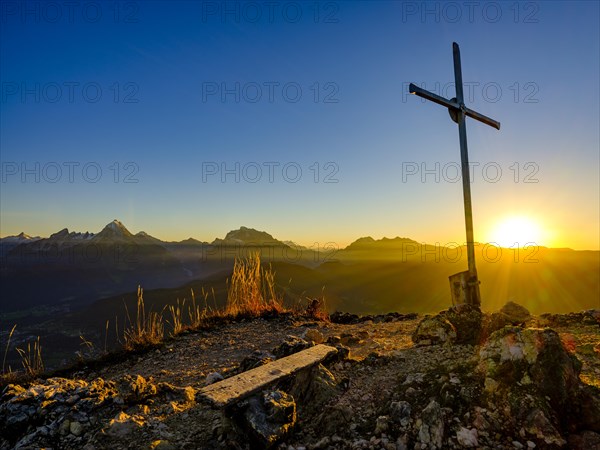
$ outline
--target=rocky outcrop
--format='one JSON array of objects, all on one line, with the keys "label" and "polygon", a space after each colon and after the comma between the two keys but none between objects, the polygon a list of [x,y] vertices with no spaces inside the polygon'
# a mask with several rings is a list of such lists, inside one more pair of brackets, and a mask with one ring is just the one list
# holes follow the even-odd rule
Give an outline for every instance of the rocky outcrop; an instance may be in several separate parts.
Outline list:
[{"label": "rocky outcrop", "polygon": [[311,346],[311,344],[303,339],[293,335],[289,335],[283,342],[272,350],[272,354],[277,358],[282,358],[298,352],[303,350]]},{"label": "rocky outcrop", "polygon": [[499,312],[508,324],[517,325],[523,324],[531,319],[531,315],[529,311],[523,306],[511,301],[509,301],[501,308]]},{"label": "rocky outcrop", "polygon": [[479,308],[465,304],[461,304],[453,307],[434,316],[426,316],[419,324],[412,337],[413,341],[418,345],[447,344],[476,344],[480,341],[482,326],[482,320],[483,316]]},{"label": "rocky outcrop", "polygon": [[320,412],[330,399],[339,393],[337,381],[331,372],[321,364],[316,365],[318,366],[300,372],[294,379],[289,391],[298,401],[301,411],[311,415]]},{"label": "rocky outcrop", "polygon": [[[553,329],[524,329],[516,327],[506,327],[491,335],[479,352],[480,360],[478,368],[485,378],[485,389],[493,397],[504,397],[512,401],[511,407],[515,416],[524,419],[524,427],[527,432],[544,440],[547,444],[563,445],[567,442],[561,437],[560,430],[567,431],[585,430],[600,432],[600,390],[591,386],[583,384],[580,380],[581,362],[563,346],[560,336]],[[527,401],[534,397],[535,402]],[[523,406],[531,404],[530,409]]]},{"label": "rocky outcrop", "polygon": [[535,384],[542,394],[551,398],[552,404],[555,408],[564,408],[568,398],[572,398],[576,393],[580,382],[578,377],[581,369],[581,363],[563,347],[561,340],[557,333],[550,329],[523,329],[516,327],[506,327],[491,335],[479,352],[480,358],[479,370],[483,372],[486,378],[490,378],[502,388],[508,388],[517,384],[526,385]]},{"label": "rocky outcrop", "polygon": [[600,325],[600,309],[594,309],[580,312],[574,312],[566,314],[544,314],[540,315],[539,320],[541,326],[548,326],[552,327],[559,326],[588,325]]},{"label": "rocky outcrop", "polygon": [[255,350],[254,352],[242,360],[237,371],[239,373],[255,368],[268,363],[276,359],[276,358],[271,352],[267,351],[259,350]]},{"label": "rocky outcrop", "polygon": [[296,422],[296,404],[292,396],[280,390],[264,391],[259,395],[251,397],[237,405],[235,409],[237,417],[240,417],[238,423],[249,432],[252,438],[260,448],[270,448],[290,431],[294,426]]},{"label": "rocky outcrop", "polygon": [[324,342],[324,338],[323,334],[319,331],[315,329],[310,328],[309,327],[304,334],[304,339],[310,342],[312,342],[316,344],[320,344]]},{"label": "rocky outcrop", "polygon": [[385,314],[371,315],[365,315],[361,316],[354,314],[336,311],[328,317],[332,323],[343,324],[353,324],[362,323],[370,321],[374,323],[389,322],[396,322],[400,321],[413,320],[417,318],[419,314],[413,313],[405,314],[394,312]]},{"label": "rocky outcrop", "polygon": [[[145,419],[141,415],[126,413],[123,409],[131,409],[140,403],[157,397],[173,407],[179,403],[194,403],[195,390],[189,386],[184,388],[173,386],[167,383],[155,383],[140,376],[125,375],[112,382],[99,378],[89,382],[84,380],[60,378],[50,378],[26,389],[18,385],[7,385],[0,400],[0,427],[2,434],[0,441],[0,448],[16,448],[47,447],[51,442],[62,448],[83,448],[85,443],[94,440],[96,435],[101,434],[106,438],[125,439],[134,431],[146,425]],[[146,409],[142,405],[141,412]]]},{"label": "rocky outcrop", "polygon": [[441,448],[444,441],[444,433],[445,429],[443,412],[439,404],[433,399],[422,412],[421,423],[418,434],[419,441],[423,444],[432,448]]},{"label": "rocky outcrop", "polygon": [[455,343],[457,335],[456,328],[447,319],[443,314],[432,316],[426,316],[419,324],[412,336],[413,342],[418,345],[430,345],[450,343]]},{"label": "rocky outcrop", "polygon": [[483,315],[479,308],[477,307],[465,304],[461,304],[450,308],[445,314],[448,321],[453,325],[456,330],[456,343],[461,344],[469,344],[476,345],[480,343]]},{"label": "rocky outcrop", "polygon": [[[206,332],[181,338],[180,350],[176,339],[164,348],[95,371],[95,375],[82,370],[74,379],[52,378],[22,386],[6,386],[0,399],[0,449],[50,448],[93,450],[139,448],[161,449],[220,448],[351,449],[478,448],[591,450],[600,445],[600,389],[596,388],[600,370],[596,349],[600,331],[591,312],[521,321],[520,315],[513,325],[501,310],[491,315],[460,306],[428,318],[431,325],[428,336],[426,322],[336,324],[313,322],[291,325],[289,321],[273,323],[261,329],[262,322],[234,324],[218,339]],[[337,356],[289,377],[224,412],[194,398],[205,384],[250,369],[301,350],[322,339],[338,347]],[[437,343],[449,345],[412,345],[410,336],[420,334]],[[525,328],[549,320],[568,325],[558,329]],[[498,318],[499,329],[487,334],[491,316]],[[255,327],[269,339],[249,339]],[[193,347],[192,342],[202,350],[188,359],[183,359]],[[182,387],[156,380],[183,383]],[[241,351],[234,349],[250,341]],[[477,326],[480,316],[482,325],[478,333]],[[193,377],[184,378],[193,369]]]}]

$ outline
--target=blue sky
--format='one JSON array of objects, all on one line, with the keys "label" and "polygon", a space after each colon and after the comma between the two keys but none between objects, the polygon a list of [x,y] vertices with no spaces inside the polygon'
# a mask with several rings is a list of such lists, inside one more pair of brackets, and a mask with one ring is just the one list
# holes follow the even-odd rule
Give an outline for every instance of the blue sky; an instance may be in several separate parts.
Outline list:
[{"label": "blue sky", "polygon": [[281,239],[292,239],[304,244],[335,242],[342,246],[361,236],[406,236],[424,242],[464,242],[461,183],[454,176],[460,159],[457,128],[443,108],[406,94],[409,81],[453,97],[452,41],[460,43],[464,81],[469,83],[469,107],[502,122],[501,132],[469,119],[467,125],[470,159],[474,163],[472,189],[476,240],[494,240],[498,223],[511,216],[527,217],[537,224],[539,244],[586,249],[599,249],[600,97],[600,15],[598,2],[484,2],[472,7],[470,2],[159,2],[83,2],[72,6],[36,2],[3,2],[0,18],[0,141],[1,151],[0,234],[48,235],[62,228],[97,231],[116,217],[134,232],[143,230],[166,241],[196,237],[208,241],[242,225],[264,230]]}]

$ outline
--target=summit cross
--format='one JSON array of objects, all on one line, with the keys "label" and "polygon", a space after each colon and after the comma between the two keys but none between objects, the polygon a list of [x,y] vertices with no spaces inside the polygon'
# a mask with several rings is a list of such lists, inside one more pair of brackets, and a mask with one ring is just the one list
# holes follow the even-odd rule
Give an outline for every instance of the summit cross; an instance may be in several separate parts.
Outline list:
[{"label": "summit cross", "polygon": [[456,97],[449,99],[444,98],[410,83],[409,92],[443,106],[447,107],[452,120],[458,124],[461,159],[461,167],[467,247],[468,259],[468,271],[450,276],[450,280],[453,303],[465,303],[479,307],[481,302],[475,259],[472,207],[466,126],[466,117],[472,118],[499,130],[501,126],[499,122],[466,107],[464,101],[462,75],[459,45],[453,42],[453,53]]}]

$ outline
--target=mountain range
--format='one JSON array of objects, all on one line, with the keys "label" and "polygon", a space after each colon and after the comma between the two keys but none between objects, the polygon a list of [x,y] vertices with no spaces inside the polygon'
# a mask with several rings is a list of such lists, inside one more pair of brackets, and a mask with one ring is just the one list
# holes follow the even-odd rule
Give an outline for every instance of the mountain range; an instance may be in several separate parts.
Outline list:
[{"label": "mountain range", "polygon": [[[30,236],[24,233],[0,239],[0,290],[2,311],[24,310],[42,305],[61,306],[61,310],[82,308],[100,299],[134,292],[139,284],[146,289],[176,289],[187,284],[201,282],[209,277],[226,280],[235,258],[247,256],[251,252],[260,251],[262,262],[276,264],[288,278],[280,274],[282,287],[292,279],[292,290],[298,294],[305,291],[316,295],[324,286],[329,290],[332,301],[342,309],[358,312],[385,311],[394,308],[394,295],[402,295],[402,308],[409,311],[413,302],[420,305],[447,300],[447,276],[466,269],[466,251],[462,248],[449,248],[419,243],[406,237],[375,239],[369,236],[360,238],[344,248],[310,249],[277,239],[269,233],[242,226],[209,243],[190,238],[179,242],[162,241],[142,231],[133,234],[118,220],[113,220],[98,233],[69,231],[66,227],[46,238]],[[517,296],[531,306],[559,294],[566,309],[571,304],[583,305],[600,303],[600,290],[599,286],[600,252],[542,248],[515,251],[502,249],[477,255],[479,272],[488,297]],[[577,283],[570,282],[568,278],[577,278]]]},{"label": "mountain range", "polygon": [[[0,337],[16,323],[18,327],[13,339],[22,342],[39,335],[57,357],[66,357],[80,346],[80,335],[99,337],[107,322],[122,327],[127,319],[126,310],[135,312],[137,287],[142,285],[147,309],[158,311],[190,296],[191,289],[214,309],[225,305],[234,259],[258,250],[263,264],[271,266],[275,273],[275,281],[287,305],[301,305],[307,298],[324,297],[328,308],[357,314],[377,314],[396,311],[426,313],[438,311],[450,305],[448,276],[466,269],[466,252],[463,247],[453,248],[419,243],[406,237],[375,239],[363,236],[344,248],[327,247],[318,249],[298,246],[291,241],[281,241],[264,231],[241,227],[209,243],[190,238],[179,242],[162,241],[142,231],[133,235],[119,220],[114,220],[97,233],[61,230],[46,238],[21,234],[0,239]],[[486,250],[479,245],[476,255],[484,310],[497,310],[509,300],[517,301],[536,314],[545,312],[562,313],[600,307],[600,252],[544,248]],[[201,292],[211,292],[209,298],[202,298]]]},{"label": "mountain range", "polygon": [[221,246],[233,247],[238,246],[253,246],[257,247],[272,246],[290,247],[295,245],[292,241],[283,242],[276,239],[268,233],[243,226],[236,230],[230,231],[223,239],[217,238],[211,243],[199,241],[191,238],[177,242],[163,241],[152,236],[143,231],[133,234],[119,221],[115,219],[104,227],[99,233],[83,232],[71,232],[65,228],[51,235],[47,238],[31,237],[23,232],[18,235],[0,238],[0,256],[4,256],[12,260],[16,256],[30,255],[34,253],[39,253],[43,256],[61,256],[61,252],[79,246],[92,246],[117,244],[143,246],[159,246],[171,251],[176,252],[178,248],[192,247],[202,247],[206,249]]},{"label": "mountain range", "polygon": [[65,228],[47,237],[32,237],[24,233],[0,238],[0,290],[2,311],[12,311],[42,305],[66,305],[70,309],[91,303],[97,299],[135,290],[136,286],[141,285],[149,289],[158,288],[170,288],[229,269],[235,257],[243,257],[253,251],[260,251],[264,260],[272,261],[293,258],[297,262],[315,266],[314,252],[302,247],[292,248],[293,244],[281,242],[266,232],[244,227],[231,231],[223,238],[216,238],[211,244],[191,238],[178,242],[161,241],[143,231],[133,234],[117,219],[109,223],[99,233],[70,231]]}]

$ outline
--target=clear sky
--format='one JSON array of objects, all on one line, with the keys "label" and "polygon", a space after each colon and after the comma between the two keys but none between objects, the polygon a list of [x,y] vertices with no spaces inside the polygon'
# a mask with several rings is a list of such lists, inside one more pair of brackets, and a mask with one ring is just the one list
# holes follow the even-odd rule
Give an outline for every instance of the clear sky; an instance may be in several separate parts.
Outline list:
[{"label": "clear sky", "polygon": [[453,97],[452,41],[460,44],[467,106],[502,122],[501,132],[468,118],[469,155],[472,162],[475,235],[477,240],[533,240],[542,245],[598,250],[600,235],[600,73],[599,2],[402,2],[398,1],[274,2],[70,2],[2,1],[0,20],[1,130],[0,236],[25,233],[46,236],[63,228],[96,232],[116,217],[134,233],[143,230],[163,240],[197,239],[212,240],[244,224],[302,244],[335,242],[342,246],[362,236],[403,236],[430,243],[464,242],[462,187],[456,171],[460,158],[457,128],[443,107],[406,94],[411,81],[446,97]]}]

